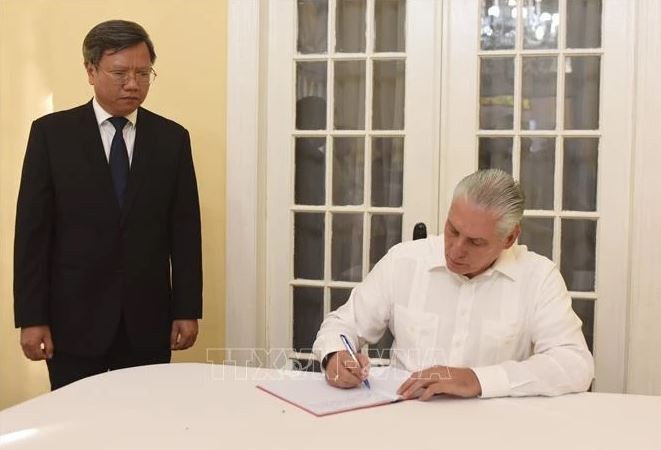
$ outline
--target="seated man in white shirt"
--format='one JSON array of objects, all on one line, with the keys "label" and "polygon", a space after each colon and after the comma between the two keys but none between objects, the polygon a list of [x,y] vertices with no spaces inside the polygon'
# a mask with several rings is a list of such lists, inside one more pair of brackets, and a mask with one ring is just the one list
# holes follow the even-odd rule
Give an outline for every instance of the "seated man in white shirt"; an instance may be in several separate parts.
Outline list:
[{"label": "seated man in white shirt", "polygon": [[519,185],[506,172],[490,169],[470,174],[457,185],[443,234],[394,246],[354,290],[346,304],[329,314],[319,330],[313,351],[324,367],[328,383],[339,388],[353,388],[368,377],[369,360],[365,354],[357,354],[360,366],[355,363],[340,339],[340,334],[345,334],[355,348],[378,341],[388,327],[395,338],[391,352],[391,364],[414,372],[397,391],[405,398],[428,399],[437,394],[473,397],[556,395],[587,390],[593,378],[594,363],[581,331],[581,321],[573,311],[565,283],[553,262],[514,243],[519,235],[524,203]]}]

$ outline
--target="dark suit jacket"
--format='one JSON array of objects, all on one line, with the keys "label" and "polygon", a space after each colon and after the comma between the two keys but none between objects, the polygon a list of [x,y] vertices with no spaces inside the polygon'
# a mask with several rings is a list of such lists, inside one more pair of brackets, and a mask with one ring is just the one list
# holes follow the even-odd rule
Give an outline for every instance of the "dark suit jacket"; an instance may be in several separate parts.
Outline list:
[{"label": "dark suit jacket", "polygon": [[134,150],[124,208],[120,210],[113,189],[111,174],[91,102],[77,108],[47,115],[35,121],[32,125],[24,162],[17,208],[14,269],[15,326],[50,325],[56,351],[89,356],[102,354],[109,348],[123,314],[129,339],[137,350],[158,351],[169,348],[169,336],[172,319],[200,319],[202,310],[201,238],[198,195],[188,132],[178,124],[142,108],[138,110]]}]

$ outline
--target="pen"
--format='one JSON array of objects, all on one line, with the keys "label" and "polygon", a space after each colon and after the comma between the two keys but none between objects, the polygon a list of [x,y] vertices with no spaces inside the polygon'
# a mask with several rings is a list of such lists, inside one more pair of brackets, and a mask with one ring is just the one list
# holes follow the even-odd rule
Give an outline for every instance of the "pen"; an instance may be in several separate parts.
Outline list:
[{"label": "pen", "polygon": [[[351,357],[356,363],[358,366],[362,368],[354,351],[351,345],[351,344],[347,338],[344,334],[340,334],[340,337],[346,349],[349,353]],[[365,380],[363,380],[364,385],[369,389],[371,389],[369,382],[366,378]]]}]

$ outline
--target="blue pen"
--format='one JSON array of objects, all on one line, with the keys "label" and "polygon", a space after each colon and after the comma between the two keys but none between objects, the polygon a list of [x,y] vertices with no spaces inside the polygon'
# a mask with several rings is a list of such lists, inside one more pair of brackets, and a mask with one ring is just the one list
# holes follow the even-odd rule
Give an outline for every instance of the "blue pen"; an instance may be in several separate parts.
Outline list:
[{"label": "blue pen", "polygon": [[[340,337],[346,349],[349,353],[352,358],[356,363],[358,366],[362,368],[352,347],[351,344],[347,338],[344,334],[340,334]],[[369,389],[371,389],[369,382],[366,378],[365,380],[363,380],[364,385]]]}]

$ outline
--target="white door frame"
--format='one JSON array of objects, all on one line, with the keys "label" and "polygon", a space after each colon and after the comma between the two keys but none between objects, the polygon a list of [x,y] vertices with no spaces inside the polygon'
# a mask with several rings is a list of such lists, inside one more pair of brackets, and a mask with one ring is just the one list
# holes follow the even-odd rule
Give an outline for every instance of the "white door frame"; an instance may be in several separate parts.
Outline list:
[{"label": "white door frame", "polygon": [[[260,176],[261,123],[260,118],[260,74],[264,69],[260,54],[260,36],[263,31],[262,17],[267,4],[258,0],[229,0],[228,4],[227,143],[227,168],[226,173],[227,189],[226,240],[226,321],[225,345],[226,349],[265,348],[264,336],[265,320],[263,312],[263,302],[259,302],[260,282],[260,243],[264,241],[260,235],[260,186],[263,182]],[[225,357],[235,359],[232,355],[226,353]]]},{"label": "white door frame", "polygon": [[659,253],[661,246],[661,210],[658,206],[658,194],[661,190],[659,139],[659,112],[661,108],[661,94],[658,75],[661,71],[661,3],[657,0],[637,0],[636,5],[636,45],[632,58],[635,62],[635,93],[633,97],[635,124],[632,144],[634,148],[632,178],[633,182],[631,235],[631,251],[629,260],[624,261],[630,268],[630,304],[628,320],[628,329],[626,393],[661,395],[661,360],[658,356],[661,346],[661,327],[658,322],[661,315],[661,293]]}]

